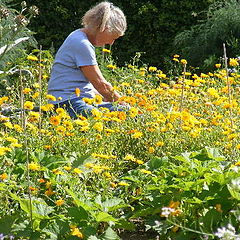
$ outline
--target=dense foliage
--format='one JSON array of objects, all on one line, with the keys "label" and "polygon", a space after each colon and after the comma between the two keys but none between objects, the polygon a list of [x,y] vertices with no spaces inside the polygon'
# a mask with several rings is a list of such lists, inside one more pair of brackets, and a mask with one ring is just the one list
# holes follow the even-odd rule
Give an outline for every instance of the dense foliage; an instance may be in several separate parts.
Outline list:
[{"label": "dense foliage", "polygon": [[10,69],[11,62],[13,62],[22,55],[21,48],[28,46],[37,46],[36,42],[32,36],[34,34],[26,27],[29,23],[31,18],[36,16],[38,13],[38,9],[34,6],[26,6],[26,3],[21,4],[21,8],[20,11],[16,11],[15,9],[9,8],[9,6],[4,3],[8,1],[1,1],[0,8],[0,80],[0,95],[4,94],[6,86],[6,84],[11,86],[11,82],[8,76],[20,71],[18,67],[15,63]]},{"label": "dense foliage", "polygon": [[[137,0],[113,0],[112,2],[123,9],[127,17],[128,25],[128,29],[125,36],[118,40],[114,45],[114,51],[119,63],[122,64],[129,61],[132,56],[137,52],[145,52],[142,55],[142,60],[156,66],[164,66],[163,58],[175,53],[172,44],[176,34],[184,30],[197,23],[198,20],[205,16],[201,13],[215,0],[206,0],[194,1],[184,0],[180,1],[170,0],[155,1]],[[49,1],[27,0],[27,4],[33,4],[39,7],[40,12],[40,16],[32,21],[31,25],[31,29],[37,33],[36,37],[43,48],[48,49],[52,46],[57,49],[69,33],[76,28],[80,28],[80,20],[83,15],[91,6],[95,5],[98,1],[91,0],[87,1],[67,0],[53,0]],[[14,0],[13,2],[19,3],[19,0]]]},{"label": "dense foliage", "polygon": [[[0,224],[0,240],[20,239],[31,240],[60,240],[64,239],[107,240],[132,239],[131,232],[140,239],[144,235],[145,239],[208,240],[235,240],[240,239],[239,221],[240,217],[240,148],[239,92],[240,76],[239,60],[235,58],[225,59],[228,67],[217,63],[214,71],[197,75],[191,72],[186,59],[176,54],[171,60],[173,66],[170,74],[166,74],[154,66],[147,67],[140,62],[137,55],[132,63],[124,67],[117,67],[108,48],[98,52],[99,64],[105,76],[122,95],[121,100],[129,104],[128,110],[120,112],[110,112],[106,109],[93,109],[92,115],[86,118],[81,115],[72,120],[63,108],[54,109],[47,101],[55,97],[47,94],[46,88],[50,73],[53,58],[49,50],[35,49],[30,53],[23,49],[20,57],[16,57],[5,66],[4,73],[11,81],[2,81],[6,95],[0,97]],[[98,95],[93,99],[82,99],[93,106],[102,102],[102,97]],[[13,75],[10,70],[15,68],[22,69]],[[77,88],[72,94],[82,95]],[[40,107],[36,112],[35,105]]]},{"label": "dense foliage", "polygon": [[[45,92],[50,70],[52,58],[48,51],[35,50],[24,58],[16,59],[15,64],[21,65],[21,69],[31,71],[32,75],[21,76],[15,81],[16,87],[8,90],[8,95],[0,98],[1,109],[4,110],[8,104],[24,110],[9,116],[1,116],[0,155],[0,233],[6,239],[55,239],[118,240],[124,235],[129,234],[124,239],[129,239],[130,232],[135,232],[139,238],[143,232],[150,239],[158,236],[162,239],[226,239],[239,239],[238,228],[240,192],[239,168],[240,150],[239,137],[239,88],[232,88],[240,83],[239,64],[237,59],[230,59],[229,67],[237,71],[230,75],[218,63],[213,73],[196,75],[188,71],[187,61],[176,55],[172,60],[175,65],[175,74],[167,75],[153,66],[147,68],[140,65],[129,65],[123,68],[115,65],[108,51],[104,48],[100,63],[105,75],[123,96],[121,100],[129,103],[129,110],[125,112],[110,112],[106,109],[94,110],[89,118],[81,116],[75,120],[71,119],[63,108],[54,109],[46,100],[55,98]],[[102,98],[98,96],[94,99],[83,99],[89,104],[99,104]],[[30,111],[37,105],[41,105],[40,112]],[[234,238],[222,238],[227,234]],[[169,84],[164,83],[167,79]]]},{"label": "dense foliage", "polygon": [[207,13],[207,18],[191,28],[190,30],[186,30],[178,34],[175,39],[176,44],[181,51],[180,52],[189,59],[192,65],[198,66],[200,65],[204,67],[213,67],[216,61],[219,57],[223,56],[223,43],[226,44],[229,56],[232,57],[236,56],[240,54],[239,46],[240,36],[240,18],[239,14],[240,8],[240,2],[236,0],[231,0],[227,1],[219,1],[216,3],[211,5]]}]

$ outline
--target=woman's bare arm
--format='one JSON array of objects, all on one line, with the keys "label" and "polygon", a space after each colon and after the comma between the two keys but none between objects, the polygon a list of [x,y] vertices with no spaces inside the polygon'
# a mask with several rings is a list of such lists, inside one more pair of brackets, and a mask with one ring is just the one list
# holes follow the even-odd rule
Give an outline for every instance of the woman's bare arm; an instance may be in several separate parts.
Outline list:
[{"label": "woman's bare arm", "polygon": [[120,96],[113,88],[111,84],[107,81],[106,80],[102,74],[98,66],[99,65],[92,65],[88,66],[81,66],[80,68],[84,75],[99,93],[103,96],[106,101],[112,102],[117,101],[120,97]]}]

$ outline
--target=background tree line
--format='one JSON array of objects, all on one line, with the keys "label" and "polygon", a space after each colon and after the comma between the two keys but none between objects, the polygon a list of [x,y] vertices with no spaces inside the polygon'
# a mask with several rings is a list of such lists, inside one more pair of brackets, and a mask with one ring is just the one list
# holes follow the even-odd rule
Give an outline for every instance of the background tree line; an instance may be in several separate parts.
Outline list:
[{"label": "background tree line", "polygon": [[[125,36],[117,40],[113,47],[113,53],[118,63],[122,65],[130,61],[136,52],[141,52],[141,60],[145,63],[163,68],[166,58],[170,58],[175,53],[183,54],[184,57],[190,60],[190,63],[196,66],[210,63],[204,60],[215,59],[221,55],[223,41],[227,41],[229,45],[235,44],[235,51],[231,51],[236,53],[237,46],[240,29],[239,14],[239,2],[236,0],[201,0],[197,1],[183,0],[179,1],[173,0],[111,0],[114,4],[118,6],[123,10],[127,17],[128,27]],[[27,0],[27,5],[36,5],[39,9],[39,16],[31,20],[29,28],[36,33],[35,37],[43,48],[48,49],[52,46],[55,52],[69,33],[80,26],[81,17],[89,8],[99,2],[94,0],[83,1],[75,0]],[[20,0],[12,0],[13,4],[20,5]],[[226,5],[230,6],[227,11]],[[218,16],[215,14],[218,10]]]}]

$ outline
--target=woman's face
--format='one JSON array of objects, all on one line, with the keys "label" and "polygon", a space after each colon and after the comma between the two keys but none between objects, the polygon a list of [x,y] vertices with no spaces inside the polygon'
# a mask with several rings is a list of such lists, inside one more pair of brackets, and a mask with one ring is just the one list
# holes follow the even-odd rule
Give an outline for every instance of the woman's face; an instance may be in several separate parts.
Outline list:
[{"label": "woman's face", "polygon": [[95,43],[94,45],[98,47],[100,47],[108,44],[111,45],[115,42],[114,41],[120,37],[118,34],[114,33],[111,33],[107,31],[109,30],[104,30],[103,32],[99,32],[96,34]]}]

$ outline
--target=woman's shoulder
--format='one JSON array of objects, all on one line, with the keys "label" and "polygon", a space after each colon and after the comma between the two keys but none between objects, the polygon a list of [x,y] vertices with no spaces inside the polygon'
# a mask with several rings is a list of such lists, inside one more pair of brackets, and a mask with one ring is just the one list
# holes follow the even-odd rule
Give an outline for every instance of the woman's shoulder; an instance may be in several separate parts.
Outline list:
[{"label": "woman's shoulder", "polygon": [[77,42],[79,44],[85,44],[83,45],[87,44],[87,45],[91,44],[86,35],[86,34],[79,29],[77,29],[70,33],[66,40],[69,41],[73,42]]}]

